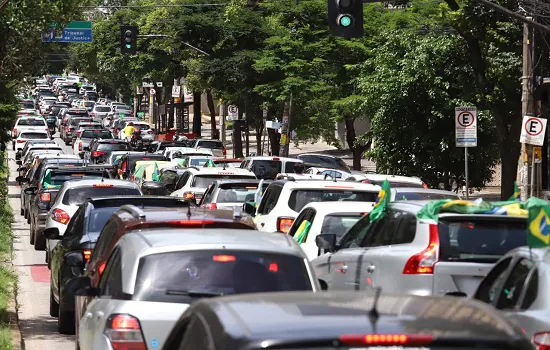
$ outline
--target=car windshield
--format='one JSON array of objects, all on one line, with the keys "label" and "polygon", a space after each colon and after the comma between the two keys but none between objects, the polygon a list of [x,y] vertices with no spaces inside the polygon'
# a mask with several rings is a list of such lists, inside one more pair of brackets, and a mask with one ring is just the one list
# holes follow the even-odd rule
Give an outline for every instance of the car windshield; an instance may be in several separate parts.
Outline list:
[{"label": "car windshield", "polygon": [[20,134],[20,138],[27,139],[47,139],[49,138],[47,134],[45,133],[38,133],[28,132],[24,132]]},{"label": "car windshield", "polygon": [[88,230],[88,234],[93,233],[98,233],[102,230],[110,216],[118,209],[118,207],[114,208],[115,207],[108,207],[106,208],[100,208],[92,210],[89,215],[87,228]]},{"label": "car windshield", "polygon": [[493,217],[451,216],[440,218],[439,225],[440,257],[440,261],[462,261],[485,262],[495,262],[506,253],[511,250],[518,247],[527,245],[527,221],[523,218],[503,218]]},{"label": "car windshield", "polygon": [[277,174],[281,173],[282,165],[282,161],[268,160],[253,160],[251,171],[259,178],[262,179],[276,179]]},{"label": "car windshield", "polygon": [[459,199],[459,195],[451,193],[447,194],[445,193],[423,192],[403,192],[397,191],[396,193],[395,200],[428,200],[451,199]]},{"label": "car windshield", "polygon": [[230,185],[224,185],[219,191],[216,199],[215,200],[216,203],[242,203],[250,201],[253,201],[259,185],[247,184],[232,184]]},{"label": "car windshield", "polygon": [[196,177],[195,175],[193,182],[191,186],[197,188],[206,188],[210,186],[213,182],[217,180],[232,179],[255,179],[254,177],[238,175],[197,175]]},{"label": "car windshield", "polygon": [[127,106],[118,105],[117,107],[116,105],[116,109],[117,111],[126,110],[131,110],[131,107]]},{"label": "car windshield", "polygon": [[362,213],[333,213],[325,216],[321,229],[320,233],[328,233],[335,234],[339,238],[343,236],[362,216]]},{"label": "car windshield", "polygon": [[328,188],[326,189],[298,189],[291,192],[288,204],[291,209],[298,212],[307,204],[313,202],[344,201],[376,202],[377,192],[371,192],[351,190]]},{"label": "car windshield", "polygon": [[211,140],[202,140],[198,142],[198,147],[202,148],[213,149],[221,149],[223,148],[223,144],[221,141]]},{"label": "car windshield", "polygon": [[26,119],[20,119],[17,124],[19,126],[44,126],[46,125],[44,120],[42,119],[28,118],[24,118]]},{"label": "car windshield", "polygon": [[246,251],[233,251],[225,249],[218,251],[208,251],[192,250],[157,254],[145,256],[140,260],[133,300],[180,303],[190,303],[201,297],[262,292],[305,291],[312,288],[303,258],[289,255]]},{"label": "car windshield", "polygon": [[98,183],[98,185],[87,187],[71,188],[66,191],[63,198],[62,203],[66,205],[80,205],[90,198],[97,197],[113,196],[122,195],[141,195],[140,191],[136,188],[120,187],[115,187],[114,185],[110,185],[110,187],[101,187],[104,186],[109,186],[107,185],[103,185]]},{"label": "car windshield", "polygon": [[310,163],[322,168],[332,168],[341,170],[349,172],[350,170],[349,166],[340,158],[334,157],[330,157],[319,155],[306,155],[308,154],[299,157],[305,162]]},{"label": "car windshield", "polygon": [[131,150],[129,143],[115,142],[111,143],[102,143],[98,144],[97,150],[100,151],[118,151]]},{"label": "car windshield", "polygon": [[81,138],[96,138],[107,139],[111,139],[113,138],[111,132],[107,131],[106,131],[86,130],[82,132]]},{"label": "car windshield", "polygon": [[97,112],[110,112],[111,110],[111,108],[107,106],[96,106],[94,110]]}]

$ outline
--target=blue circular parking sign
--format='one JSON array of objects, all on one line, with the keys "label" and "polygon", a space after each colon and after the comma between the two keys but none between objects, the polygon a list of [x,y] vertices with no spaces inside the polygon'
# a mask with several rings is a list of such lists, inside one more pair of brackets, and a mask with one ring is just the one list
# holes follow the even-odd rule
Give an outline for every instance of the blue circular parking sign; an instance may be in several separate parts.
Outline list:
[{"label": "blue circular parking sign", "polygon": [[155,348],[159,347],[160,344],[158,340],[157,339],[153,339],[151,342],[151,347]]}]

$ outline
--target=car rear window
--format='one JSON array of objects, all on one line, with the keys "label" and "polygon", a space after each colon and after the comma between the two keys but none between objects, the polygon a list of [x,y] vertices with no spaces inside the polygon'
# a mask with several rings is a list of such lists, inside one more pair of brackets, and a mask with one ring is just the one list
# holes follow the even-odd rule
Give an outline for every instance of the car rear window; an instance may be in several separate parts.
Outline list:
[{"label": "car rear window", "polygon": [[130,146],[128,143],[124,143],[115,142],[111,143],[102,143],[98,144],[97,150],[100,151],[116,151],[131,150]]},{"label": "car rear window", "polygon": [[[407,182],[389,181],[391,189],[392,188],[408,187],[411,188],[424,188],[422,184],[420,183]],[[384,180],[379,180],[381,181],[375,180],[370,180],[370,178],[368,183],[381,186],[383,184]]]},{"label": "car rear window", "polygon": [[40,118],[27,118],[23,119],[20,119],[17,124],[19,126],[44,126],[46,125],[44,120]]},{"label": "car rear window", "polygon": [[377,193],[374,192],[358,191],[342,189],[327,188],[325,189],[296,189],[291,192],[288,204],[291,209],[298,212],[307,204],[313,202],[345,201],[376,202]]},{"label": "car rear window", "polygon": [[[91,187],[82,187],[69,189],[66,191],[62,201],[66,205],[80,205],[90,198],[99,197],[111,196],[124,195],[141,195],[140,191],[136,188],[120,187]],[[99,183],[98,186],[102,186]]]},{"label": "car rear window", "polygon": [[190,163],[189,166],[198,166],[200,167],[205,165],[211,158],[192,158],[189,163]]},{"label": "car rear window", "polygon": [[87,107],[93,107],[95,104],[95,102],[84,102],[84,105]]},{"label": "car rear window", "polygon": [[304,161],[312,164],[322,168],[332,168],[346,171],[350,171],[349,167],[341,158],[337,158],[329,157],[318,155],[304,155],[299,158]]},{"label": "car rear window", "polygon": [[253,201],[256,193],[258,189],[258,185],[250,184],[251,185],[241,184],[232,184],[228,185],[221,187],[218,193],[217,197],[213,202],[220,203],[243,203],[249,201]]},{"label": "car rear window", "polygon": [[428,200],[451,199],[459,199],[459,196],[455,194],[429,193],[431,192],[396,192],[395,200]]},{"label": "car rear window", "polygon": [[110,112],[111,110],[111,108],[107,106],[96,106],[94,110],[97,112]]},{"label": "car rear window", "polygon": [[133,300],[178,303],[190,303],[202,297],[224,295],[262,292],[295,291],[304,291],[312,289],[308,274],[302,258],[289,255],[246,251],[233,251],[225,249],[204,251],[196,250],[173,252],[150,255],[140,259]]},{"label": "car rear window", "polygon": [[147,124],[134,123],[134,127],[139,130],[144,129],[146,130],[150,128],[151,127]]},{"label": "car rear window", "polygon": [[51,177],[50,185],[58,186],[62,185],[67,181],[83,179],[88,179],[99,178],[99,179],[103,177],[103,172],[85,172],[87,173],[75,171],[74,173],[69,173],[65,172],[57,173],[54,172]]},{"label": "car rear window", "polygon": [[43,133],[35,133],[29,132],[25,132],[20,134],[20,137],[26,139],[47,139],[49,138],[47,134]]},{"label": "car rear window", "polygon": [[360,213],[336,213],[332,214],[326,215],[323,221],[322,227],[320,233],[328,233],[335,234],[339,238],[343,236],[363,215]]},{"label": "car rear window", "polygon": [[281,173],[282,165],[281,161],[269,160],[253,160],[251,170],[259,179],[276,179],[277,174]]},{"label": "car rear window", "polygon": [[512,219],[510,218],[500,218],[493,216],[484,217],[458,216],[440,218],[439,223],[440,257],[440,261],[491,262],[495,262],[506,253],[511,250],[518,247],[527,245],[527,221],[523,218]]},{"label": "car rear window", "polygon": [[[84,116],[88,116],[88,113],[85,111],[81,111],[77,112],[73,111],[70,111],[66,113],[66,116],[80,117]],[[87,119],[87,121],[92,121],[92,119]]]},{"label": "car rear window", "polygon": [[212,149],[221,149],[223,148],[223,144],[221,141],[209,140],[202,140],[198,142],[198,147]]},{"label": "car rear window", "polygon": [[194,177],[193,182],[191,186],[193,187],[200,188],[206,188],[210,186],[213,182],[217,180],[234,179],[255,179],[254,177],[239,175],[198,175]]},{"label": "car rear window", "polygon": [[86,130],[82,132],[81,138],[95,138],[108,139],[112,139],[113,137],[110,131],[98,131],[90,130]]},{"label": "car rear window", "polygon": [[78,125],[82,122],[90,122],[94,120],[90,118],[79,118],[77,119],[72,119],[71,121],[71,125]]},{"label": "car rear window", "polygon": [[93,233],[100,233],[109,218],[112,214],[118,210],[118,207],[108,207],[106,208],[100,208],[92,210],[89,215],[87,228],[88,230],[88,234]]}]

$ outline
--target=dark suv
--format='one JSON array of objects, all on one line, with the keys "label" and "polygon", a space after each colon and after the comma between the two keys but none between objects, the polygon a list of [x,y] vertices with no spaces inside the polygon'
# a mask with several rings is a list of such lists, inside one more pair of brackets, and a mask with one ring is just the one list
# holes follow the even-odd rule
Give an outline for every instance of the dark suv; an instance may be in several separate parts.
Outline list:
[{"label": "dark suv", "polygon": [[50,290],[50,316],[58,317],[58,324],[59,332],[63,334],[70,334],[74,332],[74,297],[73,290],[64,288],[67,281],[74,277],[80,276],[83,272],[82,266],[76,267],[65,264],[75,260],[85,263],[91,256],[101,231],[109,218],[114,213],[123,205],[135,205],[141,208],[171,208],[186,207],[190,204],[182,198],[145,196],[117,196],[91,199],[83,203],[68,224],[65,234],[61,237],[57,228],[51,228],[43,233],[49,239],[61,239],[53,250],[47,266],[51,269]]},{"label": "dark suv", "polygon": [[137,161],[162,161],[166,160],[163,155],[148,153],[142,153],[140,154],[126,154],[121,157],[119,164],[120,172],[122,175],[123,179],[128,179],[134,172],[136,165]]},{"label": "dark suv", "polygon": [[83,149],[85,153],[84,158],[86,159],[91,163],[99,164],[104,163],[109,159],[111,152],[116,151],[133,151],[130,143],[122,140],[112,139],[105,140],[101,139],[96,139],[90,142],[90,146]]}]

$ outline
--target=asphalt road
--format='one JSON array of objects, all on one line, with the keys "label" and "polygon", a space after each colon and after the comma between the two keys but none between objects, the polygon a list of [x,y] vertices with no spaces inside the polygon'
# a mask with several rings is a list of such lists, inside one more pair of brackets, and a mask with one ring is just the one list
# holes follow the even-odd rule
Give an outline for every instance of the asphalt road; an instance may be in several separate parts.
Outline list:
[{"label": "asphalt road", "polygon": [[[9,163],[10,174],[9,181],[10,204],[13,210],[15,222],[12,224],[14,236],[14,263],[17,269],[18,279],[18,293],[17,297],[18,313],[25,350],[66,350],[75,348],[74,336],[61,335],[57,331],[57,319],[49,316],[50,273],[45,262],[45,251],[35,251],[33,246],[29,244],[30,226],[20,214],[20,199],[12,197],[20,195],[20,188],[15,181],[17,174],[15,160],[15,152],[11,150],[11,143],[9,146],[8,157],[12,159]],[[64,144],[59,138],[55,141],[64,148],[65,153],[72,154],[72,149]]]}]

